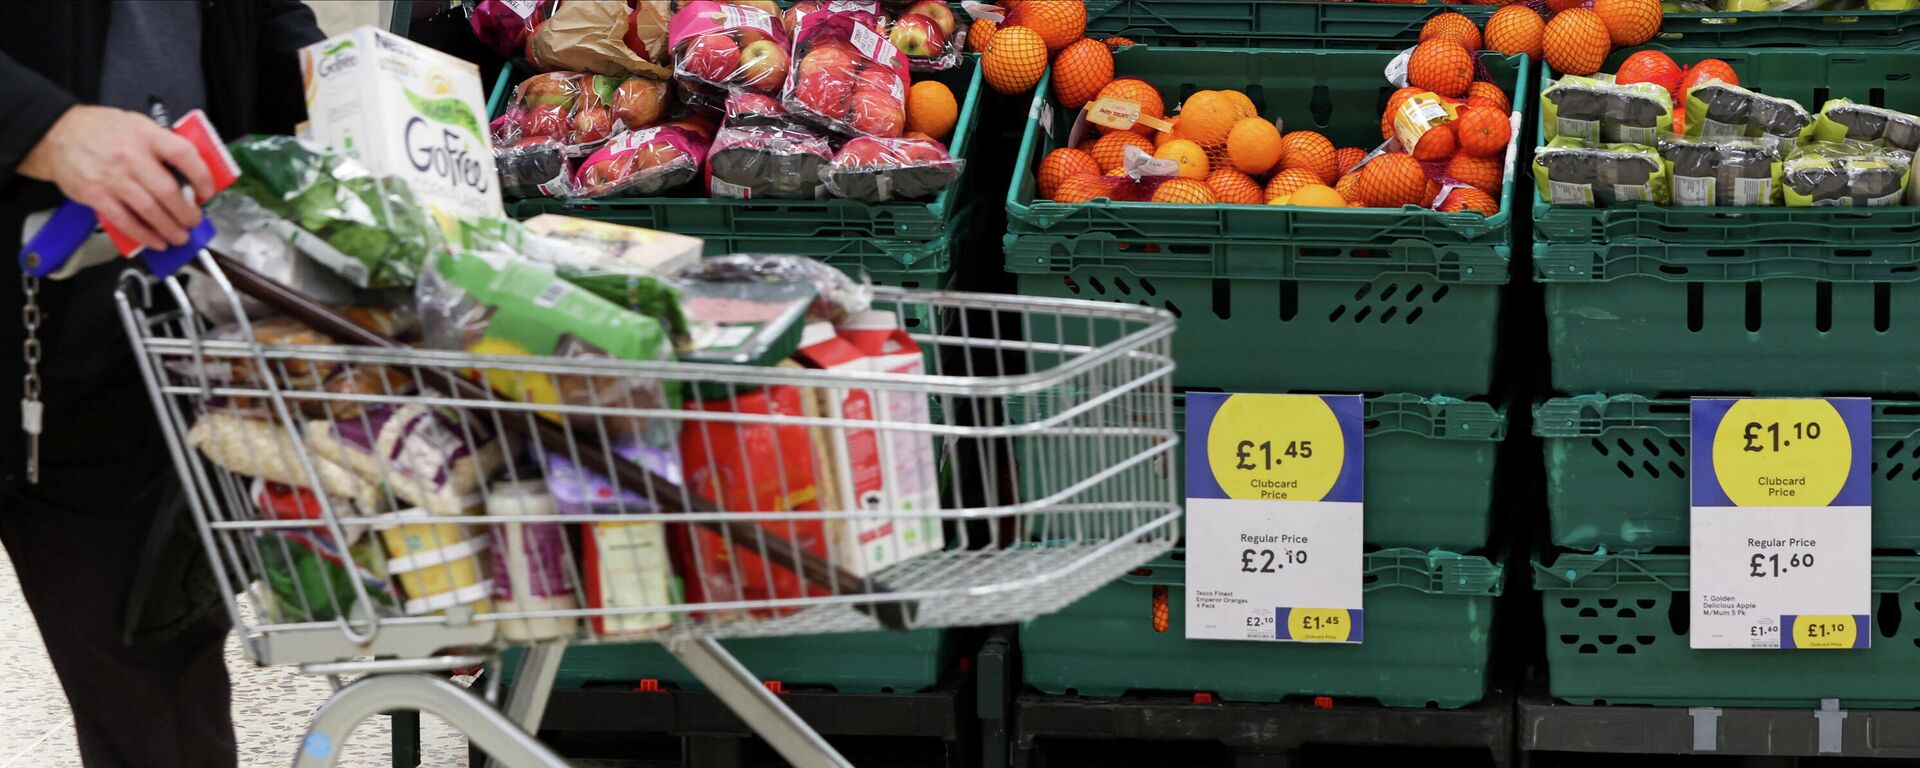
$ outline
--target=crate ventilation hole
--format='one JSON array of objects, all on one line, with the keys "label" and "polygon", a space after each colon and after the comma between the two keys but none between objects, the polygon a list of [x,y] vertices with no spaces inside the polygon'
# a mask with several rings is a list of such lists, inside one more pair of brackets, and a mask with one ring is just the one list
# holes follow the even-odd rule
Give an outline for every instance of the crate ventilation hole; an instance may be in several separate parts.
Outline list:
[{"label": "crate ventilation hole", "polygon": [[1611,443],[1596,436],[1590,440],[1591,447],[1601,458],[1615,458],[1615,467],[1626,478],[1633,479],[1642,475],[1654,480],[1661,479],[1663,471],[1680,480],[1686,477],[1686,446],[1677,439],[1666,439],[1663,444],[1651,438],[1643,438],[1637,443],[1625,438],[1615,438]]}]

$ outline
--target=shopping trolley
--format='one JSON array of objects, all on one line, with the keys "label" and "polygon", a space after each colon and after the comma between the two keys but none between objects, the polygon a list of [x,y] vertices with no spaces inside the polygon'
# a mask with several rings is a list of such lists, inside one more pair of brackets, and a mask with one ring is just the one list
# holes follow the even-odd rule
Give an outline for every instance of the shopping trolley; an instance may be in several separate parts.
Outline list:
[{"label": "shopping trolley", "polygon": [[[847,763],[715,642],[724,638],[1016,623],[1056,610],[1170,549],[1178,537],[1181,509],[1169,468],[1178,439],[1171,420],[1172,318],[1163,311],[1106,303],[872,288],[873,308],[944,319],[912,334],[923,372],[897,373],[480,354],[404,347],[224,257],[202,252],[195,271],[161,280],[128,270],[115,297],[244,651],[252,661],[330,677],[336,693],[316,714],[294,763],[330,766],[353,728],[375,713],[414,709],[440,715],[500,764],[564,766],[535,736],[563,649],[569,644],[658,641],[793,765]],[[898,495],[861,491],[854,466],[908,467],[932,493],[911,504]],[[242,294],[325,335],[319,344],[265,343]],[[527,646],[508,691],[490,674],[472,689],[449,683],[447,671],[498,661],[503,646]],[[192,297],[212,296],[233,319],[216,328]],[[586,512],[559,503],[590,487]],[[548,396],[507,399],[496,392],[539,390]],[[845,457],[877,450],[878,465]],[[865,398],[869,410],[834,407]]]}]

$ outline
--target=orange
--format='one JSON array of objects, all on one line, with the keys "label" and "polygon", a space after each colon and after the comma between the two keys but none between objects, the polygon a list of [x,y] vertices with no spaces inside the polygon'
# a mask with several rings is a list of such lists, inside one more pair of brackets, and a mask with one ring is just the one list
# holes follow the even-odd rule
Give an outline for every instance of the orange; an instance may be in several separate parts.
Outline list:
[{"label": "orange", "polygon": [[1049,153],[1040,163],[1037,173],[1037,181],[1041,198],[1052,198],[1059,185],[1067,178],[1078,175],[1097,175],[1103,171],[1091,155],[1078,149],[1068,148],[1060,148]]},{"label": "orange", "polygon": [[1177,130],[1181,138],[1191,139],[1202,145],[1219,145],[1226,141],[1231,130],[1240,117],[1238,109],[1231,99],[1216,91],[1201,91],[1193,94],[1182,104],[1180,113],[1181,119]]},{"label": "orange", "polygon": [[1288,195],[1270,200],[1269,205],[1287,205],[1305,207],[1348,207],[1348,201],[1339,194],[1337,190],[1324,185],[1311,184],[1302,187]]},{"label": "orange", "polygon": [[1224,168],[1212,171],[1204,181],[1219,202],[1229,204],[1261,204],[1265,200],[1262,186],[1248,175],[1237,170]]},{"label": "orange", "polygon": [[1418,162],[1405,153],[1394,152],[1377,156],[1361,169],[1356,192],[1373,207],[1397,208],[1410,205],[1422,206],[1430,202],[1431,197],[1423,197],[1428,187],[1428,180]]},{"label": "orange", "polygon": [[1361,177],[1359,172],[1345,174],[1335,186],[1335,190],[1345,199],[1353,203],[1359,203],[1364,208],[1364,200],[1358,196],[1357,183]]},{"label": "orange", "polygon": [[1681,80],[1680,87],[1681,99],[1676,101],[1676,107],[1684,98],[1685,94],[1703,81],[1716,80],[1731,85],[1739,85],[1739,79],[1733,68],[1721,59],[1705,59],[1687,69]]},{"label": "orange", "polygon": [[1282,158],[1280,167],[1284,170],[1301,169],[1313,173],[1322,183],[1331,184],[1337,181],[1339,174],[1334,147],[1330,140],[1318,133],[1310,131],[1295,131],[1284,135],[1282,142]]},{"label": "orange", "polygon": [[1463,187],[1451,190],[1443,202],[1440,210],[1449,213],[1468,211],[1476,211],[1488,217],[1499,212],[1499,204],[1493,197],[1473,187]]},{"label": "orange", "polygon": [[1546,62],[1556,71],[1564,74],[1591,75],[1599,70],[1611,49],[1612,43],[1608,29],[1594,11],[1582,8],[1575,8],[1558,13],[1546,26],[1542,44]]},{"label": "orange", "polygon": [[1112,50],[1117,50],[1129,46],[1138,44],[1129,38],[1118,36],[1109,36],[1101,41]]},{"label": "orange", "polygon": [[1024,3],[1009,10],[1004,27],[1027,27],[1037,32],[1049,51],[1056,51],[1062,49],[1083,37],[1087,19],[1086,9],[1083,0],[1043,0],[1042,2]]},{"label": "orange", "polygon": [[1124,147],[1131,145],[1139,148],[1151,156],[1155,151],[1152,142],[1141,136],[1130,132],[1116,132],[1100,138],[1095,144],[1090,154],[1099,165],[1102,171],[1107,171],[1124,166],[1125,158]]},{"label": "orange", "polygon": [[1432,39],[1453,40],[1472,52],[1481,48],[1482,38],[1480,29],[1469,17],[1457,12],[1445,12],[1430,18],[1423,27],[1418,39],[1422,42]]},{"label": "orange", "polygon": [[1490,17],[1486,25],[1484,40],[1486,47],[1506,55],[1526,54],[1536,61],[1542,57],[1545,22],[1538,12],[1523,5],[1509,5],[1498,10]]},{"label": "orange", "polygon": [[1349,147],[1344,147],[1336,150],[1336,169],[1343,178],[1351,172],[1353,168],[1365,159],[1369,151],[1364,149]]},{"label": "orange", "polygon": [[1176,139],[1156,149],[1152,154],[1157,158],[1174,160],[1179,166],[1178,176],[1190,179],[1204,179],[1209,175],[1211,165],[1204,147],[1190,140]]},{"label": "orange", "polygon": [[906,130],[922,132],[944,143],[957,122],[958,105],[950,89],[942,83],[930,79],[914,83],[908,93],[906,103]]},{"label": "orange", "polygon": [[1451,122],[1431,128],[1420,136],[1416,143],[1413,155],[1415,159],[1425,162],[1446,162],[1458,151],[1458,145],[1455,128]]},{"label": "orange", "polygon": [[1606,27],[1615,46],[1630,46],[1645,43],[1657,33],[1663,18],[1663,12],[1660,0],[1595,0],[1592,10]]},{"label": "orange", "polygon": [[1321,183],[1321,179],[1314,173],[1301,169],[1292,169],[1283,171],[1275,175],[1268,183],[1264,190],[1265,198],[1270,201],[1286,196],[1303,187]]},{"label": "orange", "polygon": [[1465,94],[1474,76],[1473,56],[1466,47],[1455,41],[1446,39],[1431,39],[1416,45],[1408,61],[1408,80],[1411,86],[1429,90],[1444,97],[1459,98]]},{"label": "orange", "polygon": [[1071,44],[1057,54],[1053,64],[1053,90],[1058,103],[1070,109],[1079,109],[1091,100],[1113,79],[1114,63],[1111,50],[1098,41],[1082,39]]},{"label": "orange", "polygon": [[1214,204],[1217,200],[1209,187],[1203,182],[1187,178],[1178,178],[1164,181],[1158,185],[1151,197],[1151,203]]},{"label": "orange", "polygon": [[984,53],[990,46],[995,34],[1000,24],[989,19],[982,18],[973,20],[969,28],[967,44],[970,51],[977,53]]},{"label": "orange", "polygon": [[1238,113],[1242,118],[1257,117],[1259,113],[1256,107],[1249,97],[1241,91],[1227,90],[1217,91],[1234,104]]},{"label": "orange", "polygon": [[1486,109],[1463,109],[1460,116],[1453,124],[1456,131],[1460,151],[1466,154],[1483,157],[1503,156],[1512,137],[1510,118],[1508,114]]},{"label": "orange", "polygon": [[1226,153],[1232,166],[1243,173],[1258,175],[1264,175],[1280,161],[1282,150],[1282,135],[1272,123],[1258,117],[1247,117],[1236,122],[1229,133],[1226,144]]},{"label": "orange", "polygon": [[1383,140],[1393,138],[1395,134],[1393,126],[1394,116],[1408,97],[1425,91],[1425,89],[1410,86],[1396,91],[1390,96],[1382,115],[1381,122],[1381,131]]},{"label": "orange", "polygon": [[1490,195],[1497,195],[1501,190],[1504,175],[1501,158],[1483,157],[1461,154],[1453,158],[1448,164],[1445,170],[1445,175],[1470,185]]},{"label": "orange", "polygon": [[1105,178],[1095,175],[1077,175],[1066,178],[1060,185],[1052,199],[1062,203],[1083,203],[1096,198],[1109,196],[1109,182]]},{"label": "orange", "polygon": [[1483,81],[1476,81],[1469,86],[1468,93],[1469,100],[1476,99],[1481,99],[1501,112],[1511,112],[1511,102],[1502,89],[1494,83]]},{"label": "orange", "polygon": [[1048,49],[1039,32],[1023,27],[1005,27],[994,34],[990,45],[982,57],[980,63],[984,77],[990,86],[1004,94],[1017,95],[1031,91],[1041,78],[1048,64]]},{"label": "orange", "polygon": [[1616,70],[1616,83],[1629,84],[1645,82],[1657,84],[1668,90],[1676,107],[1680,106],[1686,96],[1680,90],[1680,84],[1684,71],[1671,56],[1659,51],[1642,51],[1630,55]]},{"label": "orange", "polygon": [[[1165,108],[1163,100],[1158,90],[1143,80],[1130,77],[1123,77],[1112,81],[1098,91],[1095,100],[1103,98],[1117,98],[1141,104],[1141,114],[1157,118],[1165,118]],[[1143,124],[1137,124],[1128,130],[1143,136],[1150,136],[1155,130]],[[1094,126],[1103,134],[1114,130],[1103,126]]]}]

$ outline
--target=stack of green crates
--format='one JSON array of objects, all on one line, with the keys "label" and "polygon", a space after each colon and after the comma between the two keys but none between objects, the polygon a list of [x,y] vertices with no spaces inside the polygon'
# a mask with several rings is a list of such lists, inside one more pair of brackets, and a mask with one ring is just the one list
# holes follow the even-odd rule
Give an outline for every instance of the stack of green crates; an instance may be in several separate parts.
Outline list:
[{"label": "stack of green crates", "polygon": [[[1879,552],[1920,552],[1920,401],[1920,241],[1920,207],[1670,207],[1637,203],[1602,209],[1548,206],[1533,194],[1535,276],[1543,285],[1553,389],[1564,395],[1536,405],[1533,430],[1545,452],[1550,550],[1535,560],[1533,577],[1544,606],[1551,695],[1576,704],[1801,707],[1834,697],[1850,708],[1920,706],[1915,620],[1920,622],[1920,556],[1874,557],[1871,648],[1830,654],[1688,648],[1690,396],[1872,396],[1873,547]],[[1909,112],[1920,111],[1920,91],[1911,87],[1913,53],[1878,50],[1671,50],[1683,67],[1710,56],[1732,64],[1745,87],[1796,100],[1815,113],[1832,97]],[[1624,54],[1616,54],[1601,71],[1612,71]]]},{"label": "stack of green crates", "polygon": [[[1027,622],[1018,632],[1024,684],[1045,694],[1112,697],[1130,693],[1208,692],[1228,701],[1272,702],[1295,696],[1323,695],[1400,706],[1464,707],[1485,696],[1494,605],[1504,586],[1504,561],[1487,553],[1492,539],[1496,457],[1506,434],[1507,412],[1485,398],[1493,388],[1496,323],[1509,273],[1511,215],[1447,214],[1425,209],[1315,209],[1252,205],[1187,205],[1098,201],[1070,205],[1037,198],[1034,170],[1047,153],[1066,144],[1076,114],[1051,104],[1050,74],[1039,85],[1007,199],[1006,265],[1023,295],[1115,301],[1164,309],[1176,315],[1174,383],[1183,391],[1365,393],[1365,643],[1352,646],[1189,640],[1184,635],[1185,551],[1178,549],[1054,614]],[[1139,45],[1116,53],[1116,75],[1144,78],[1172,105],[1201,88],[1246,92],[1264,117],[1281,119],[1288,130],[1317,130],[1339,146],[1378,146],[1380,106],[1392,90],[1381,75],[1393,54],[1360,50],[1239,50]],[[1018,488],[1025,499],[1047,496],[1054,457],[1040,438],[1013,447]],[[1526,58],[1483,54],[1482,60],[1503,90],[1522,93],[1532,69]],[[1035,328],[1039,341],[1097,342],[1098,328]],[[1221,4],[1218,12],[1288,17],[1295,3]],[[1045,415],[1061,405],[1038,395],[1007,403],[1021,418]],[[1190,3],[1138,4],[1139,13],[1203,11]],[[1117,5],[1090,2],[1094,29]],[[1177,451],[1167,471],[1183,478],[1184,454]],[[1183,395],[1176,395],[1175,422],[1184,429]],[[1508,211],[1516,195],[1510,182],[1501,193]]]}]

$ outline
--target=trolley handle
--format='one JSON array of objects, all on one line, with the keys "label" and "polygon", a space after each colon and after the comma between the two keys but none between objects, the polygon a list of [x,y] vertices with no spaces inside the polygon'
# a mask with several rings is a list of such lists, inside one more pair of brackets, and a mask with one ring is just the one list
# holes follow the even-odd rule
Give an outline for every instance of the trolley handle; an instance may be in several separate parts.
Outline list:
[{"label": "trolley handle", "polygon": [[[208,248],[208,252],[237,290],[276,308],[328,336],[354,345],[393,348],[405,346],[361,327],[332,308],[296,290],[277,283],[236,260]],[[828,562],[825,558],[749,520],[705,520],[696,524],[729,538],[738,547],[751,549],[763,542],[772,562],[783,568],[798,562],[798,575],[807,582],[838,594],[885,595],[893,590],[872,579],[859,577]],[[613,467],[621,482],[629,487],[672,487],[673,482],[633,462],[611,459],[596,445],[574,445],[561,426],[536,419],[532,428],[518,420],[503,420],[505,427],[523,437],[533,437],[558,455],[576,451],[588,464]],[[905,631],[913,618],[914,606],[902,601],[856,604],[857,609],[872,616],[888,629]],[[494,400],[492,392],[468,380],[453,378],[454,397],[473,400]],[[692,509],[683,509],[676,499],[664,498],[656,501],[663,513],[716,511],[706,499],[689,497]]]}]

